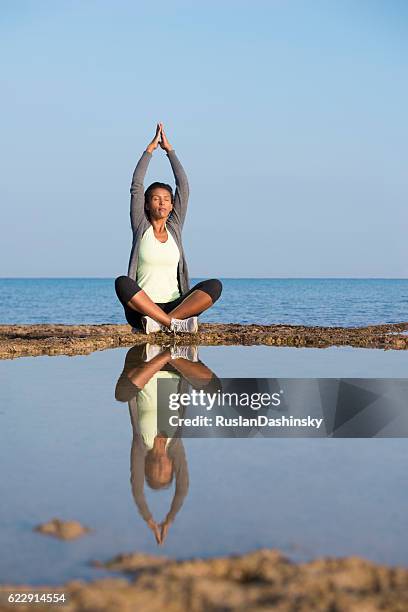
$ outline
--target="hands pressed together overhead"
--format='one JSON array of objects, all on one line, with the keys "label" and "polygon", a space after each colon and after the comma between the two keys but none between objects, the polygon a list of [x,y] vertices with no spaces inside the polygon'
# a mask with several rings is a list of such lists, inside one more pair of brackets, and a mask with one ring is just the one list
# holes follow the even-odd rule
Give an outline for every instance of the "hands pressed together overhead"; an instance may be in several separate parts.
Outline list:
[{"label": "hands pressed together overhead", "polygon": [[163,123],[157,123],[156,131],[155,135],[153,139],[149,144],[146,149],[149,153],[153,153],[154,150],[159,146],[167,152],[171,151],[172,147],[167,139],[164,129]]},{"label": "hands pressed together overhead", "polygon": [[166,539],[171,522],[167,517],[163,522],[159,524],[151,517],[147,522],[148,525],[153,532],[154,533],[157,544],[162,545]]}]

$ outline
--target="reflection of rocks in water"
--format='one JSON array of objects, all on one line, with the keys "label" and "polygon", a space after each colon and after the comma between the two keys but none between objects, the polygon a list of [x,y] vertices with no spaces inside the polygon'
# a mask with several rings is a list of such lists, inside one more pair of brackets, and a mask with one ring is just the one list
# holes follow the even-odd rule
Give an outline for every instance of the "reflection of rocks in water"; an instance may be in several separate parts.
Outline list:
[{"label": "reflection of rocks in water", "polygon": [[[213,345],[258,345],[304,347],[350,346],[363,348],[408,349],[408,336],[402,333],[408,329],[408,322],[403,323],[378,325],[351,328],[286,325],[200,324],[198,334],[180,334],[176,340],[178,344]],[[162,332],[149,335],[132,333],[129,325],[60,325],[40,324],[38,325],[0,325],[0,358],[4,359],[30,355],[87,354],[97,350],[145,343],[153,340],[160,344],[168,342],[171,336]]]},{"label": "reflection of rocks in water", "polygon": [[78,521],[63,521],[55,517],[54,519],[46,523],[37,526],[34,530],[40,533],[53,536],[60,539],[67,540],[76,539],[90,532],[92,530],[83,526]]},{"label": "reflection of rocks in water", "polygon": [[[403,568],[389,568],[355,557],[340,559],[324,558],[301,564],[292,563],[277,550],[261,550],[241,556],[217,558],[208,560],[170,561],[154,565],[150,560],[148,566],[133,565],[132,555],[122,556],[122,570],[126,569],[125,558],[129,560],[129,571],[134,573],[132,582],[118,578],[109,578],[86,584],[79,581],[71,582],[63,587],[48,587],[49,592],[64,592],[71,612],[90,610],[113,612],[140,610],[144,612],[155,612],[164,609],[174,612],[186,612],[192,610],[196,612],[246,610],[265,610],[315,612],[319,610],[345,612],[377,611],[400,612],[407,609],[408,597],[408,570]],[[22,588],[0,587],[0,593],[39,591],[38,587]],[[0,604],[0,612],[11,609]],[[23,606],[13,605],[14,610],[22,610]],[[60,609],[49,606],[47,610]],[[42,593],[47,588],[41,587]]]}]

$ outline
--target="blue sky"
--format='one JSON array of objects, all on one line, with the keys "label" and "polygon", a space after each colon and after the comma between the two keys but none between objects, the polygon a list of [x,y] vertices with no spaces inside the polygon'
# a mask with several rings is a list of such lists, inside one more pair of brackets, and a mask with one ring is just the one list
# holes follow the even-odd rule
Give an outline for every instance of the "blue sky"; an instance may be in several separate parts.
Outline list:
[{"label": "blue sky", "polygon": [[[295,0],[147,3],[116,1],[26,1],[1,3],[0,50],[3,60],[1,105],[2,131],[0,193],[2,228],[0,247],[0,276],[115,276],[126,273],[131,241],[129,214],[129,185],[134,166],[154,133],[156,121],[164,121],[169,139],[189,175],[191,194],[184,239],[191,275],[197,277],[408,277],[407,205],[408,91],[408,5],[405,1],[351,0]],[[154,153],[145,184],[156,180],[173,181],[167,158],[161,150]]]}]

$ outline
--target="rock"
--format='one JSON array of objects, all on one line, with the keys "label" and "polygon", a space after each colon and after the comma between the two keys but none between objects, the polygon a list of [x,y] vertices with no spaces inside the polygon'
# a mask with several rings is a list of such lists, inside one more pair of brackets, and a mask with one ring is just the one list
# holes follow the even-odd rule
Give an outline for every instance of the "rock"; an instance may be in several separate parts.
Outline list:
[{"label": "rock", "polygon": [[48,522],[37,526],[34,530],[40,533],[53,536],[60,539],[67,540],[72,540],[80,537],[91,531],[89,528],[82,526],[78,521],[63,521],[57,518],[55,518]]},{"label": "rock", "polygon": [[[253,612],[269,611],[284,612],[381,612],[402,612],[408,609],[408,570],[400,567],[384,567],[357,557],[343,558],[322,558],[302,564],[292,562],[277,550],[263,549],[249,554],[202,560],[173,561],[157,556],[158,564],[151,555],[121,555],[99,566],[129,572],[133,579],[129,582],[120,578],[106,578],[88,583],[74,581],[60,587],[35,587],[3,585],[0,589],[0,602],[5,600],[2,596],[11,592],[56,592],[65,593],[67,602],[63,608],[70,612],[82,612],[93,610],[100,612],[132,612],[137,609],[146,612],[157,612],[162,609],[171,612],[227,612],[249,610]],[[60,610],[61,606],[43,608],[36,603],[35,610]],[[13,610],[19,611],[27,608],[13,604]],[[11,609],[0,604],[0,612]]]},{"label": "rock", "polygon": [[[200,324],[198,334],[181,334],[177,336],[176,343],[186,345],[190,344],[203,345],[235,345],[240,346],[257,345],[290,346],[325,348],[331,346],[350,346],[364,348],[374,348],[408,350],[408,335],[401,334],[408,329],[408,322],[405,323],[377,325],[357,328],[329,327],[321,327],[286,325]],[[133,334],[129,325],[44,325],[0,325],[0,359],[7,359],[24,356],[47,355],[73,355],[88,354],[94,351],[155,341],[158,344],[168,341],[168,334],[161,332],[154,334]]]},{"label": "rock", "polygon": [[169,562],[168,558],[163,556],[151,555],[139,553],[132,553],[130,554],[120,554],[107,562],[95,561],[91,563],[94,567],[109,569],[114,571],[131,572],[139,571],[142,569],[155,568]]}]

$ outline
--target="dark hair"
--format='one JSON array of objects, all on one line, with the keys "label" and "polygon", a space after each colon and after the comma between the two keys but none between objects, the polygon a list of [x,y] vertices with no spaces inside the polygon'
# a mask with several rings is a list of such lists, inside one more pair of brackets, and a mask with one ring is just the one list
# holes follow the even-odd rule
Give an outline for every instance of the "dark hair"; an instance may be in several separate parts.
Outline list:
[{"label": "dark hair", "polygon": [[173,481],[174,475],[174,466],[172,461],[172,469],[171,473],[170,478],[167,482],[163,483],[159,483],[151,476],[149,467],[153,465],[154,461],[153,456],[150,449],[147,453],[145,457],[145,480],[149,487],[154,490],[163,489],[168,489],[171,485]]},{"label": "dark hair", "polygon": [[169,184],[167,184],[160,182],[154,182],[147,188],[144,195],[145,197],[145,210],[147,217],[148,215],[148,210],[146,206],[149,202],[152,190],[156,188],[161,188],[165,189],[169,192],[171,199],[172,206],[174,203],[174,196],[172,188]]}]

